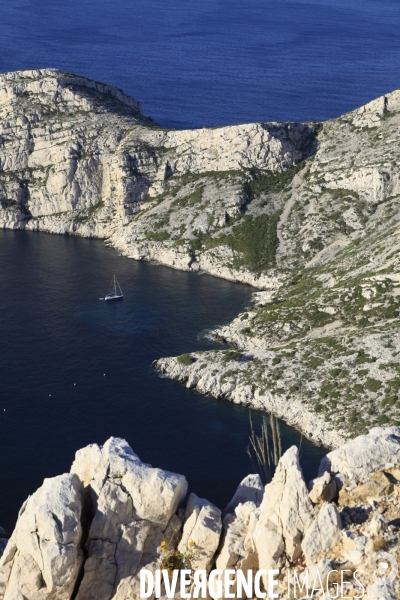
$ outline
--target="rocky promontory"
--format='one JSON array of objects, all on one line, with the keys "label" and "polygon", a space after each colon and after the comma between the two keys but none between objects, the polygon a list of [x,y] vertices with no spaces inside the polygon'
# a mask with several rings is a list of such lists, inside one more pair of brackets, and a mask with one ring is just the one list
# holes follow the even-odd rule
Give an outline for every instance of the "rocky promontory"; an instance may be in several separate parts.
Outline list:
[{"label": "rocky promontory", "polygon": [[[250,475],[241,482],[232,500],[223,512],[211,503],[191,493],[187,496],[187,482],[184,476],[153,467],[142,462],[124,439],[110,438],[101,448],[96,443],[78,451],[69,473],[45,480],[43,484],[22,506],[15,529],[0,559],[0,600],[135,600],[140,598],[139,580],[141,570],[167,569],[168,557],[185,556],[185,567],[193,571],[219,569],[221,582],[227,569],[232,571],[233,581],[238,570],[279,569],[277,592],[279,598],[287,598],[288,580],[295,569],[300,582],[304,583],[307,571],[311,587],[318,571],[322,588],[314,593],[313,598],[334,597],[335,586],[345,572],[345,596],[361,596],[363,586],[367,600],[395,600],[400,592],[399,579],[392,576],[390,567],[385,576],[377,574],[375,562],[389,556],[400,561],[400,428],[373,428],[368,435],[356,438],[326,456],[313,480],[307,484],[303,478],[297,446],[290,447],[281,458],[271,482],[264,486],[259,475]],[[162,585],[160,597],[167,597]]]}]

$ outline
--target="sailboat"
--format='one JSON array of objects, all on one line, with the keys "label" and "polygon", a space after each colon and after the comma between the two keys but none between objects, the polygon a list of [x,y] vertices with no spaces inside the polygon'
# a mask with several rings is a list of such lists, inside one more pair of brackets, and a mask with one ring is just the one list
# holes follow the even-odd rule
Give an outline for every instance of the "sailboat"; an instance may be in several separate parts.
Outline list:
[{"label": "sailboat", "polygon": [[110,300],[118,299],[122,299],[123,297],[123,293],[115,275],[114,273],[113,279],[111,284],[111,288],[109,292],[104,298],[105,301]]}]

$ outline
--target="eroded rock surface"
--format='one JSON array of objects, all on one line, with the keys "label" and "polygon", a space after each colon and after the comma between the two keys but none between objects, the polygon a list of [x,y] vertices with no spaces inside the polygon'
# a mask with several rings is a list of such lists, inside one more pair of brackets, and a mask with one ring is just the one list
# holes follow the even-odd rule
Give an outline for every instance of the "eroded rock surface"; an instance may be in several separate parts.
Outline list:
[{"label": "eroded rock surface", "polygon": [[83,491],[82,485],[77,476],[73,474],[67,474],[46,480],[41,487],[22,506],[14,532],[7,545],[0,561],[0,597],[6,600],[69,600],[77,580],[83,561],[83,554],[81,546],[82,534],[81,522]]},{"label": "eroded rock surface", "polygon": [[[158,557],[157,548],[162,540],[164,531],[186,494],[187,483],[184,477],[143,464],[124,439],[112,438],[101,449],[95,444],[78,452],[71,470],[82,478],[82,484],[89,488],[93,505],[93,519],[91,523],[86,544],[88,555],[85,563],[83,579],[76,600],[107,600],[113,597],[121,581],[136,574],[144,554],[154,554],[154,558]],[[99,578],[100,571],[104,576]]]},{"label": "eroded rock surface", "polygon": [[[339,505],[328,501],[312,505],[300,466],[297,447],[292,447],[282,455],[272,480],[261,492],[258,475],[250,475],[243,480],[221,519],[221,509],[192,493],[186,501],[187,482],[183,476],[161,470],[141,462],[125,440],[110,438],[103,446],[91,445],[77,452],[70,474],[48,479],[23,505],[14,531],[0,561],[0,600],[70,600],[72,595],[79,600],[140,600],[140,570],[145,568],[153,572],[164,567],[171,556],[183,556],[185,568],[211,570],[218,568],[222,573],[216,580],[223,581],[227,570],[232,571],[231,580],[236,581],[238,570],[279,569],[277,593],[281,599],[287,597],[287,583],[296,568],[303,583],[308,568],[310,582],[319,575],[324,583],[329,571],[356,568],[360,570],[358,577],[367,592],[366,598],[392,599],[399,597],[400,587],[398,577],[394,582],[374,583],[371,560],[378,549],[400,558],[400,457],[393,461],[390,487],[372,487],[373,497],[361,497],[356,485],[339,496]],[[387,450],[387,436],[394,434],[392,430],[378,432],[373,430],[378,457]],[[354,579],[345,589],[349,598],[361,593]],[[370,481],[379,481],[384,470],[371,473],[364,486]],[[162,584],[161,597],[166,598],[166,590]],[[333,598],[335,589],[331,586],[329,590]]]},{"label": "eroded rock surface", "polygon": [[376,470],[389,469],[399,462],[400,458],[400,427],[377,428],[372,428],[368,435],[361,436],[348,442],[341,447],[329,453],[321,462],[320,471],[321,476],[325,472],[329,472],[334,476],[340,487],[348,481],[366,482]]},{"label": "eroded rock surface", "polygon": [[[282,567],[285,563],[287,558],[292,562],[299,559],[301,552],[301,544],[305,533],[311,523],[313,512],[306,485],[304,481],[299,461],[297,447],[293,446],[284,454],[279,463],[275,474],[271,482],[265,487],[264,498],[260,507],[260,517],[256,529],[254,538],[259,560],[260,569],[273,569],[277,566]],[[265,586],[268,581],[265,577]]]}]

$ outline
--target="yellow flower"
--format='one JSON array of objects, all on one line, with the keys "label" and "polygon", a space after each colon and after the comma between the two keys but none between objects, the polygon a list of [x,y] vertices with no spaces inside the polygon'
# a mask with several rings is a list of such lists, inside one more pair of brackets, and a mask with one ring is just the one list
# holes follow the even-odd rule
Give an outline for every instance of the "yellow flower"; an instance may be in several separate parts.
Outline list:
[{"label": "yellow flower", "polygon": [[165,552],[165,548],[163,547],[161,547],[161,552],[164,553]]},{"label": "yellow flower", "polygon": [[188,544],[191,548],[193,546],[196,544],[192,541],[189,541]]},{"label": "yellow flower", "polygon": [[165,547],[166,543],[164,540],[163,540],[160,545],[162,546],[160,547]]}]

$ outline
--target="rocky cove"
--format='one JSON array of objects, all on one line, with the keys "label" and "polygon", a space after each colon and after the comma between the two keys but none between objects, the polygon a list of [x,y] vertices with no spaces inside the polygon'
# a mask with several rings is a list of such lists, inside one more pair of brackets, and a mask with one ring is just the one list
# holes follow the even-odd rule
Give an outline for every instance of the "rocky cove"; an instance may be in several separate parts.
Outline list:
[{"label": "rocky cove", "polygon": [[142,113],[140,103],[113,86],[53,69],[10,72],[0,76],[0,221],[3,227],[100,238],[124,256],[250,284],[264,291],[255,294],[253,305],[229,326],[215,330],[215,336],[237,348],[238,352],[193,355],[185,366],[170,358],[156,363],[164,373],[204,392],[255,407],[274,411],[314,440],[331,448],[375,425],[396,425],[400,423],[400,378],[398,329],[400,277],[398,258],[399,180],[398,176],[400,95],[397,90],[338,118],[321,123],[259,123],[179,131],[163,129]]},{"label": "rocky cove", "polygon": [[[0,599],[5,600],[126,600],[139,599],[139,579],[142,568],[153,571],[163,567],[165,557],[177,551],[190,556],[190,569],[210,571],[214,567],[221,571],[245,569],[279,569],[277,597],[286,599],[288,571],[295,568],[302,584],[307,570],[311,575],[318,570],[323,582],[330,571],[337,575],[314,594],[314,598],[335,597],[334,583],[341,580],[341,573],[353,574],[358,569],[358,579],[366,592],[363,597],[369,600],[395,600],[400,592],[398,578],[376,578],[376,561],[385,551],[400,561],[400,549],[398,531],[400,520],[400,428],[376,428],[332,451],[323,459],[314,479],[306,484],[299,463],[299,452],[296,446],[289,448],[281,458],[271,482],[264,487],[258,474],[251,474],[244,479],[224,511],[192,493],[187,498],[187,482],[184,476],[159,469],[142,462],[124,439],[111,438],[102,446],[92,444],[78,451],[69,473],[46,479],[43,484],[22,506],[14,532],[9,540],[1,539],[0,580]],[[362,589],[353,581],[345,586],[346,597],[362,596]]]}]

